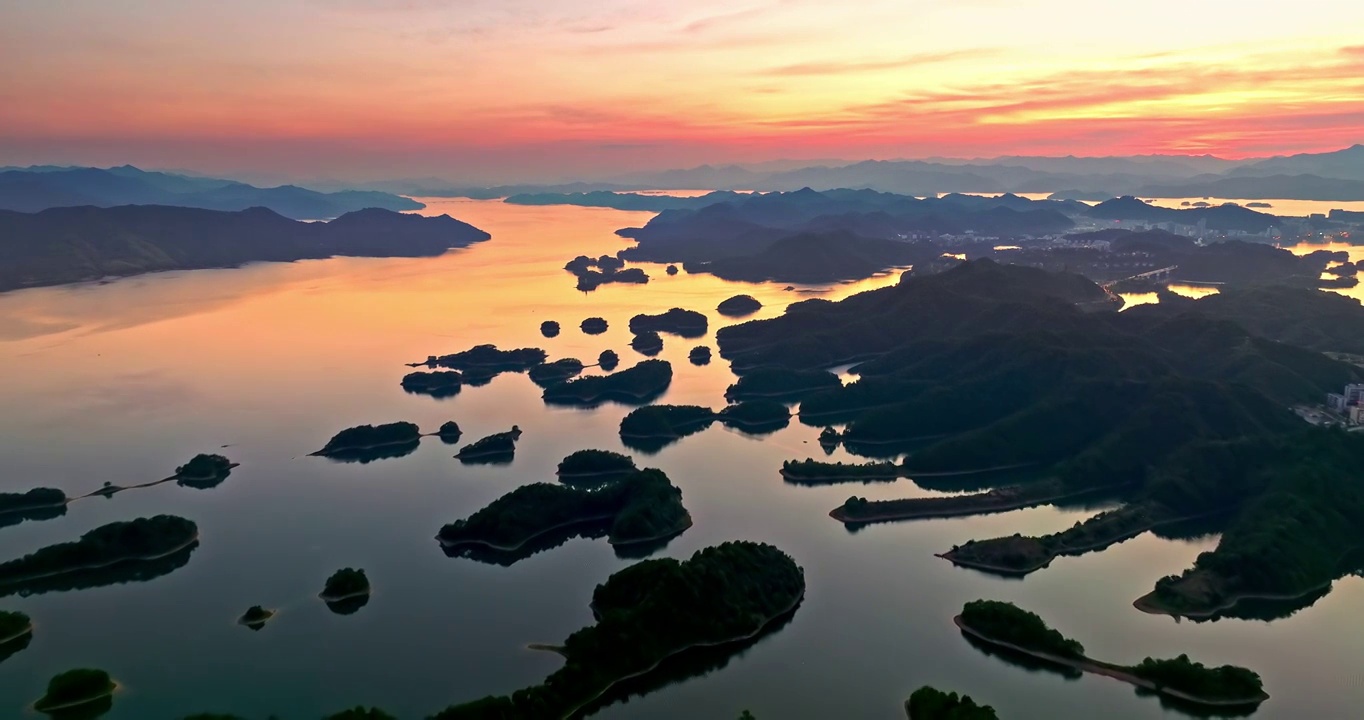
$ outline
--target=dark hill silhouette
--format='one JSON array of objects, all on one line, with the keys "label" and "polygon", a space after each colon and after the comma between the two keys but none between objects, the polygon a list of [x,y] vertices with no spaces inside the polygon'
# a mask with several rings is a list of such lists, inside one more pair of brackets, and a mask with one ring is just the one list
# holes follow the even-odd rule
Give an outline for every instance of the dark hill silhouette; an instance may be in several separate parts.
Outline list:
[{"label": "dark hill silhouette", "polygon": [[91,168],[43,168],[0,171],[0,209],[28,212],[35,212],[55,207],[86,206],[111,207],[130,204],[175,206],[230,211],[259,207],[268,208],[286,217],[298,219],[330,219],[351,211],[373,207],[396,211],[421,209],[423,205],[407,198],[382,192],[354,191],[323,193],[291,185],[263,188],[228,180],[192,177],[167,173],[143,171],[130,165],[107,169]]},{"label": "dark hill silhouette", "polygon": [[0,210],[0,255],[7,259],[0,267],[0,290],[55,284],[166,270],[225,267],[260,261],[290,261],[341,255],[383,257],[433,256],[491,238],[486,232],[447,216],[424,217],[377,209],[358,210],[323,224],[294,221],[262,207],[233,212],[177,207],[129,205],[110,208],[86,207],[54,208],[34,214]]},{"label": "dark hill silhouette", "polygon": [[1209,230],[1259,233],[1279,224],[1279,218],[1235,205],[1225,205],[1205,208],[1173,209],[1153,206],[1131,196],[1126,196],[1101,203],[1087,211],[1090,216],[1099,219],[1156,223],[1173,223],[1191,226],[1204,222]]}]

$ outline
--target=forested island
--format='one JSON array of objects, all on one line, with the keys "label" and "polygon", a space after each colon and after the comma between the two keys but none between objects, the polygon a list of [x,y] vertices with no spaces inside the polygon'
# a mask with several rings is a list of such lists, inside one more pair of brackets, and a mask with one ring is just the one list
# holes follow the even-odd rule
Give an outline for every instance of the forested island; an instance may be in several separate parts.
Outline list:
[{"label": "forested island", "polygon": [[455,456],[463,462],[486,462],[509,461],[513,458],[516,447],[516,442],[523,433],[518,426],[514,425],[511,430],[486,436],[461,448]]},{"label": "forested island", "polygon": [[629,322],[629,328],[632,333],[639,334],[651,331],[659,333],[666,332],[686,338],[702,337],[707,332],[708,322],[706,316],[699,312],[678,308],[673,308],[658,315],[639,314],[632,317]]},{"label": "forested island", "polygon": [[900,467],[894,463],[886,462],[858,463],[846,464],[842,462],[831,463],[818,461],[808,458],[802,461],[784,461],[780,473],[785,480],[794,484],[809,485],[818,485],[854,482],[894,481],[901,476]]},{"label": "forested island", "polygon": [[743,375],[726,389],[725,397],[729,401],[739,401],[753,399],[794,399],[821,391],[840,388],[842,384],[838,377],[830,372],[822,370],[801,370],[779,367],[757,368]]},{"label": "forested island", "polygon": [[413,423],[400,421],[376,426],[364,425],[348,428],[339,432],[329,440],[321,450],[311,453],[316,456],[343,458],[391,446],[414,446],[420,441],[421,435],[419,427]]},{"label": "forested island", "polygon": [[100,670],[83,668],[66,671],[51,678],[48,683],[46,693],[33,704],[34,711],[55,715],[61,712],[101,701],[107,701],[117,688],[117,684],[112,680],[107,672]]},{"label": "forested island", "polygon": [[325,602],[334,603],[370,595],[371,591],[370,583],[364,570],[346,567],[334,572],[327,580],[322,591],[319,595]]},{"label": "forested island", "polygon": [[170,515],[158,515],[153,517],[109,523],[89,531],[76,541],[47,546],[20,558],[0,563],[0,586],[23,587],[27,583],[61,575],[91,571],[120,564],[154,560],[177,553],[197,543],[198,529],[193,521]]},{"label": "forested island", "polygon": [[30,617],[25,613],[13,611],[0,611],[0,646],[4,646],[31,635],[33,631],[33,625]]},{"label": "forested island", "polygon": [[593,485],[602,481],[620,477],[634,473],[637,469],[633,459],[625,455],[609,451],[593,449],[586,449],[576,451],[563,459],[557,466],[556,474],[561,483],[569,485],[581,483]]},{"label": "forested island", "polygon": [[175,477],[181,484],[199,485],[216,484],[225,479],[238,464],[219,454],[198,454],[187,463],[176,468]]},{"label": "forested island", "polygon": [[501,551],[514,551],[541,535],[580,524],[602,522],[609,524],[608,541],[615,546],[659,540],[679,533],[691,526],[691,518],[681,503],[681,493],[661,471],[650,469],[628,474],[593,491],[542,482],[521,486],[465,519],[443,526],[436,538],[447,548],[474,545]]},{"label": "forested island", "polygon": [[559,322],[548,320],[541,323],[540,329],[543,336],[547,338],[553,338],[558,336],[561,330]]},{"label": "forested island", "polygon": [[545,388],[565,382],[579,375],[585,367],[581,361],[575,358],[565,358],[540,364],[529,369],[528,375],[532,382],[541,387]]},{"label": "forested island", "polygon": [[671,442],[709,427],[718,417],[711,408],[696,406],[670,405],[649,405],[634,410],[622,419],[619,429],[620,436],[627,446],[656,450]]},{"label": "forested island", "polygon": [[772,400],[749,400],[723,408],[716,416],[726,426],[753,434],[763,434],[782,429],[789,424],[790,412],[786,405]]},{"label": "forested island", "polygon": [[955,692],[945,693],[929,686],[924,686],[914,692],[905,703],[906,714],[910,720],[999,720],[993,707],[979,705],[969,696],[964,695],[960,696]]},{"label": "forested island", "polygon": [[805,592],[804,572],[789,556],[772,546],[748,542],[730,542],[698,551],[689,560],[650,559],[620,570],[594,590],[591,606],[597,623],[571,634],[558,650],[566,659],[565,664],[542,683],[506,696],[491,696],[445,709],[431,720],[462,720],[466,718],[499,718],[514,720],[571,716],[623,680],[646,675],[667,658],[692,648],[726,645],[759,634],[766,626],[796,610]]},{"label": "forested island", "polygon": [[638,403],[645,402],[663,393],[671,383],[673,373],[670,362],[649,358],[630,368],[604,376],[585,376],[560,384],[547,387],[541,395],[546,403],[564,405],[595,405],[609,400],[625,403]]},{"label": "forested island", "polygon": [[444,423],[439,427],[437,434],[442,441],[447,444],[454,444],[458,442],[462,436],[462,431],[457,422],[452,420]]},{"label": "forested island", "polygon": [[615,283],[646,284],[650,278],[641,268],[624,268],[625,262],[617,257],[606,255],[597,258],[590,258],[586,256],[579,256],[565,265],[565,269],[575,275],[577,279],[576,289],[586,292],[594,290],[602,284]]},{"label": "forested island", "polygon": [[297,222],[260,207],[231,212],[155,205],[125,205],[116,207],[56,207],[32,214],[0,210],[0,254],[8,260],[0,270],[0,291],[23,287],[77,282],[160,271],[231,267],[251,262],[282,262],[338,256],[401,257],[437,256],[451,249],[491,239],[487,233],[447,216],[425,217],[372,208],[347,213],[329,222]]},{"label": "forested island", "polygon": [[709,364],[712,356],[711,349],[706,346],[696,346],[689,352],[688,359],[693,365],[702,366]]},{"label": "forested island", "polygon": [[275,611],[266,609],[258,605],[253,605],[238,619],[238,623],[253,630],[260,630],[276,614]]},{"label": "forested island", "polygon": [[583,320],[580,324],[580,328],[583,333],[590,335],[597,335],[605,333],[608,328],[608,323],[605,319],[598,317],[591,317]]},{"label": "forested island", "polygon": [[730,297],[717,305],[717,312],[728,317],[741,317],[755,313],[762,308],[762,303],[750,295],[741,294]]},{"label": "forested island", "polygon": [[1114,678],[1184,702],[1213,707],[1253,707],[1267,699],[1258,673],[1234,665],[1209,668],[1182,655],[1174,659],[1146,658],[1135,666],[1122,666],[1086,658],[1082,645],[1051,628],[1039,617],[1010,603],[985,600],[968,602],[954,621],[964,633],[990,644],[1062,666]]},{"label": "forested island", "polygon": [[401,381],[401,386],[407,393],[428,395],[437,398],[453,397],[459,393],[463,384],[463,376],[459,371],[447,370],[431,372],[415,371],[404,376]]},{"label": "forested island", "polygon": [[634,335],[630,341],[631,348],[643,355],[650,357],[655,356],[663,350],[664,344],[662,338],[658,332],[651,330],[645,330]]},{"label": "forested island", "polygon": [[502,350],[491,344],[484,344],[456,353],[439,356],[429,356],[424,363],[414,363],[413,366],[442,367],[463,371],[466,384],[476,384],[468,377],[475,374],[485,381],[502,372],[526,372],[532,367],[546,362],[548,356],[544,350],[537,348],[524,348],[509,350]]},{"label": "forested island", "polygon": [[65,514],[68,499],[64,491],[54,488],[45,488],[39,487],[20,493],[0,492],[0,527],[21,523],[26,520],[39,520],[55,518]]},{"label": "forested island", "polygon": [[598,360],[598,364],[601,369],[606,372],[613,372],[619,364],[619,358],[618,354],[611,350],[607,349],[602,351],[599,355]]}]

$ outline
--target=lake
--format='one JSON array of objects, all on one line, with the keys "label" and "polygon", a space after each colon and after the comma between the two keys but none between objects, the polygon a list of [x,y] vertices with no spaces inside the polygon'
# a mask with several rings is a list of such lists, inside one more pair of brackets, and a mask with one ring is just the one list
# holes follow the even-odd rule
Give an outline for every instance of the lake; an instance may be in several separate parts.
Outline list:
[{"label": "lake", "polygon": [[[761,299],[765,318],[806,297],[836,298],[897,281],[894,275],[831,288],[740,284],[648,266],[652,282],[579,293],[562,265],[576,255],[612,253],[626,245],[612,230],[645,222],[649,214],[585,208],[513,206],[494,201],[434,200],[427,212],[447,212],[493,233],[494,240],[432,259],[339,259],[148,275],[101,283],[0,293],[0,490],[56,486],[70,494],[163,478],[196,453],[220,451],[241,464],[222,485],[203,491],[169,484],[77,501],[63,517],[0,529],[6,560],[112,521],[172,512],[198,522],[202,541],[184,566],[148,581],[0,599],[0,609],[29,612],[37,627],[30,647],[0,662],[0,715],[17,718],[54,673],[82,665],[106,669],[124,685],[106,719],[146,720],[207,711],[308,720],[360,703],[378,705],[403,718],[419,718],[452,704],[536,684],[560,664],[557,655],[525,649],[529,642],[555,643],[589,622],[592,588],[633,561],[617,557],[605,540],[575,539],[506,568],[445,556],[432,537],[443,524],[467,516],[517,485],[552,480],[557,461],[577,448],[624,450],[616,431],[629,407],[547,408],[526,376],[512,373],[443,401],[405,393],[398,385],[410,362],[484,343],[545,348],[552,357],[593,358],[613,348],[626,368],[642,358],[628,347],[628,317],[678,306],[707,313],[712,332],[698,341],[664,336],[676,378],[661,402],[718,405],[733,376],[722,361],[696,368],[685,359],[694,344],[713,344],[717,302],[742,291]],[[637,461],[663,469],[680,489],[696,524],[658,554],[682,558],[706,546],[737,538],[773,543],[805,568],[808,596],[789,623],[736,655],[597,713],[599,718],[735,718],[746,707],[758,718],[903,718],[902,700],[924,683],[969,694],[1011,718],[1153,718],[1177,715],[1124,683],[1089,674],[1077,680],[1016,667],[971,647],[950,622],[964,602],[981,597],[1014,601],[1084,643],[1094,657],[1120,662],[1185,653],[1208,664],[1237,663],[1261,672],[1270,695],[1258,717],[1352,718],[1364,702],[1364,646],[1355,633],[1364,584],[1351,577],[1309,609],[1273,623],[1231,620],[1199,624],[1143,614],[1129,605],[1161,576],[1184,570],[1215,538],[1164,540],[1148,534],[1097,554],[1064,559],[1019,582],[959,569],[932,555],[971,538],[1058,531],[1103,508],[1045,508],[974,518],[877,525],[852,533],[826,515],[851,494],[887,499],[927,493],[909,482],[811,488],[786,485],[777,473],[782,460],[820,455],[816,428],[794,425],[761,439],[717,426]],[[430,431],[451,418],[464,428],[465,442],[518,425],[524,430],[513,464],[468,467],[453,459],[454,448],[427,437],[411,456],[347,465],[307,455],[348,425],[409,420]],[[375,589],[370,603],[353,615],[333,615],[316,596],[328,575],[345,566],[365,568]],[[280,611],[259,633],[234,624],[255,603]],[[576,326],[596,314],[612,323],[604,336],[584,336]],[[538,325],[549,318],[564,325],[558,338],[541,338]]]}]

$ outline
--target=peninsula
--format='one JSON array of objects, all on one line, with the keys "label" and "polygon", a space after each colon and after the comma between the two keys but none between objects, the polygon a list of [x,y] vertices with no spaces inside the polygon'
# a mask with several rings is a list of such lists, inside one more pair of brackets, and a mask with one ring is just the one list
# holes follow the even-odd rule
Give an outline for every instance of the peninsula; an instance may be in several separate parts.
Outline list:
[{"label": "peninsula", "polygon": [[434,715],[432,720],[461,720],[479,718],[568,718],[625,679],[647,675],[666,659],[694,648],[729,645],[757,635],[772,623],[796,610],[805,592],[804,572],[789,556],[772,546],[749,542],[730,542],[698,551],[689,560],[650,559],[620,570],[594,590],[591,606],[597,623],[569,635],[559,650],[567,661],[542,683],[506,696],[493,696],[450,707]]},{"label": "peninsula", "polygon": [[1169,660],[1147,658],[1135,666],[1121,666],[1085,657],[1083,645],[1050,628],[1036,615],[1005,602],[978,600],[968,603],[954,620],[963,633],[992,645],[1031,656],[1045,662],[1117,679],[1155,693],[1204,707],[1236,708],[1257,706],[1269,697],[1263,690],[1260,677],[1252,671],[1234,665],[1211,668],[1192,661],[1185,655]]}]

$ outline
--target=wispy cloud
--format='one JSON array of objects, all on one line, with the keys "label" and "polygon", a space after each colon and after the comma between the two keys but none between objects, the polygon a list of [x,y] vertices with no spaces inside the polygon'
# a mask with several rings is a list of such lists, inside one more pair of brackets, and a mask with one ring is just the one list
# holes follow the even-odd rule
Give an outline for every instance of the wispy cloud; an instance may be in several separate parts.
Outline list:
[{"label": "wispy cloud", "polygon": [[779,66],[759,70],[754,74],[772,76],[807,76],[852,74],[856,73],[898,69],[970,59],[976,59],[998,54],[1000,50],[989,48],[981,48],[929,53],[919,53],[895,58],[856,60],[852,61],[840,60],[813,61]]}]

